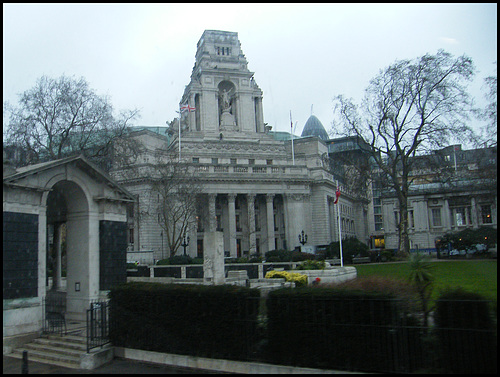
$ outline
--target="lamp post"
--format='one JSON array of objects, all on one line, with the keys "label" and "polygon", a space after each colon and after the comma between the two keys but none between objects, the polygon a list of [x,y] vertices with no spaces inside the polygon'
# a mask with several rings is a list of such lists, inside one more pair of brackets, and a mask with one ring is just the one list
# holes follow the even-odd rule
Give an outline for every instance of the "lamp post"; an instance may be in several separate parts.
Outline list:
[{"label": "lamp post", "polygon": [[181,246],[183,246],[184,250],[184,256],[186,256],[186,247],[189,245],[190,237],[186,235],[186,232],[183,237],[183,242],[182,240]]},{"label": "lamp post", "polygon": [[164,259],[163,244],[163,231],[161,231],[161,259]]},{"label": "lamp post", "polygon": [[307,242],[307,236],[308,238],[307,234],[304,233],[304,230],[302,230],[302,231],[299,235],[298,237],[299,241],[302,245],[305,245]]}]

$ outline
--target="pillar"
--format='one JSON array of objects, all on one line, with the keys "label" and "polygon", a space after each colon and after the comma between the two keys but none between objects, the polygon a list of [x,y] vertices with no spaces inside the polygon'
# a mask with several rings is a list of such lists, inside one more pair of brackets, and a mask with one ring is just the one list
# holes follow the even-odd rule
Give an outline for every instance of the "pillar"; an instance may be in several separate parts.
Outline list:
[{"label": "pillar", "polygon": [[236,225],[235,204],[236,194],[228,194],[228,200],[229,232],[230,257],[237,257],[236,240]]},{"label": "pillar", "polygon": [[55,255],[52,290],[57,291],[62,290],[62,234],[63,223],[54,223],[54,239],[53,243]]},{"label": "pillar", "polygon": [[215,204],[216,200],[216,194],[208,194],[209,198],[208,205],[209,205],[208,212],[209,216],[208,223],[208,231],[211,232],[215,232],[216,230],[216,208]]},{"label": "pillar", "polygon": [[473,228],[473,229],[477,229],[479,227],[478,218],[478,212],[477,205],[475,197],[471,197],[471,207],[470,212],[471,210],[470,216]]},{"label": "pillar", "polygon": [[273,206],[274,194],[267,194],[266,197],[266,203],[267,225],[267,229],[268,247],[268,251],[274,250],[275,248],[275,242],[274,219],[274,213]]},{"label": "pillar", "polygon": [[248,220],[249,243],[249,255],[255,254],[256,250],[256,245],[255,222],[255,200],[256,194],[247,194],[247,198]]}]

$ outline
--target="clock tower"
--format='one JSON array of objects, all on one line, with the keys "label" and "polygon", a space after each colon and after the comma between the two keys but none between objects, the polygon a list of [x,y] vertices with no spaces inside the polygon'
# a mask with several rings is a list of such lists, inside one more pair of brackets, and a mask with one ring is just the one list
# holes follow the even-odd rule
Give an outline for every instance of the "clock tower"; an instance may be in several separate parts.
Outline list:
[{"label": "clock tower", "polygon": [[242,51],[237,32],[206,30],[198,41],[195,64],[192,71],[190,83],[186,86],[181,103],[196,107],[196,111],[187,114],[187,129],[182,132],[188,136],[198,136],[204,138],[214,136],[223,137],[251,137],[265,132],[263,119],[262,102],[262,92],[253,79],[254,72],[248,71],[246,58]]}]

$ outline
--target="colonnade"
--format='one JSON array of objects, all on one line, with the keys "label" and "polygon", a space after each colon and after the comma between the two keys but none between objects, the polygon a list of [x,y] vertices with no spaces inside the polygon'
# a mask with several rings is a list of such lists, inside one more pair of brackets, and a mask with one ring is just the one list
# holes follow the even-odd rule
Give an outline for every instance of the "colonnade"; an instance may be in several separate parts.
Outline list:
[{"label": "colonnade", "polygon": [[273,250],[284,246],[278,241],[284,238],[285,231],[283,197],[279,194],[235,193],[218,194],[210,193],[203,197],[202,202],[206,199],[206,204],[202,203],[201,207],[207,215],[200,214],[197,223],[198,240],[203,240],[203,231],[224,231],[224,251],[232,257],[239,257],[245,254],[263,254],[267,251]]}]

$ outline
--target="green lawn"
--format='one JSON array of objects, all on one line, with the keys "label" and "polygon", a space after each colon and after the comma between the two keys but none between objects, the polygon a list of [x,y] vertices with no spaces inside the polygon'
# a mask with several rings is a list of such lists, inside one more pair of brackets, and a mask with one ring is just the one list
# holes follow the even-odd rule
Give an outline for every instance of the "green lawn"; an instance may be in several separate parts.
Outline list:
[{"label": "green lawn", "polygon": [[[483,260],[481,261],[445,261],[433,262],[432,272],[434,276],[434,288],[432,296],[432,300],[436,299],[442,291],[448,288],[461,287],[468,291],[475,292],[490,300],[497,301],[497,260]],[[381,264],[355,265],[359,277],[375,275],[406,279],[409,273],[409,269],[407,263],[387,263]]]}]

